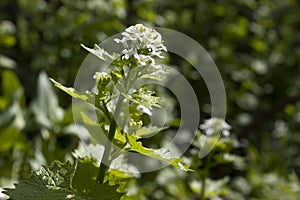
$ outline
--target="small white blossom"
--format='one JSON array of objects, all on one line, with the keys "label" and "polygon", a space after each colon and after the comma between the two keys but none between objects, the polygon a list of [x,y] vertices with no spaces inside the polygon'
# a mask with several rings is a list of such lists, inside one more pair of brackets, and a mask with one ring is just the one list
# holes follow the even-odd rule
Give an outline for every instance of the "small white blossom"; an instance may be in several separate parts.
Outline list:
[{"label": "small white blossom", "polygon": [[96,72],[94,76],[92,77],[96,80],[100,80],[102,76],[103,77],[107,77],[109,75],[105,72]]},{"label": "small white blossom", "polygon": [[228,137],[230,134],[229,130],[231,129],[231,126],[222,119],[220,118],[214,117],[210,119],[204,121],[204,122],[205,123],[200,125],[200,129],[202,129],[206,134],[206,135],[210,136],[216,134],[222,133],[224,136]]},{"label": "small white blossom", "polygon": [[150,116],[152,116],[152,114],[151,110],[146,107],[142,105],[138,105],[137,108],[137,110],[141,111],[140,112],[148,114]]},{"label": "small white blossom", "polygon": [[142,66],[144,66],[148,64],[148,63],[152,63],[151,64],[155,62],[154,59],[149,56],[140,54],[134,54],[134,56]]},{"label": "small white blossom", "polygon": [[125,59],[127,59],[131,56],[135,56],[134,57],[141,65],[145,65],[149,64],[152,66],[156,66],[153,58],[151,57],[156,57],[163,58],[162,53],[163,51],[167,52],[167,48],[163,43],[161,34],[153,29],[146,27],[141,24],[136,24],[125,29],[125,32],[122,33],[123,38],[119,39],[117,37],[114,41],[123,45],[124,49],[122,52]]}]

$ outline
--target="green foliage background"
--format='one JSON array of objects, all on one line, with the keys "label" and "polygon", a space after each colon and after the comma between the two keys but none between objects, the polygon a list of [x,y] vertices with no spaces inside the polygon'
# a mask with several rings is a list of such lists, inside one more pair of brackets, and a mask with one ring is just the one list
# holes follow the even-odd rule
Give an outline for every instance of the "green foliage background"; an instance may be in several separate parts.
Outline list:
[{"label": "green foliage background", "polygon": [[[297,0],[265,0],[261,1],[247,0],[210,1],[206,0],[161,1],[157,0],[114,0],[110,1],[98,0],[0,0],[0,70],[1,76],[0,101],[0,187],[8,187],[20,177],[27,177],[31,169],[39,170],[40,164],[52,164],[56,158],[62,162],[73,159],[71,153],[77,146],[78,142],[70,108],[70,97],[52,87],[47,78],[51,77],[66,85],[72,85],[79,67],[87,54],[80,46],[81,42],[89,47],[122,30],[129,25],[140,23],[151,26],[170,28],[184,33],[196,40],[209,52],[219,68],[226,87],[228,105],[227,112],[227,121],[233,126],[232,133],[242,143],[241,147],[232,151],[245,159],[244,168],[238,169],[232,165],[221,164],[213,168],[209,176],[211,180],[211,197],[217,195],[229,199],[296,199],[299,194],[300,154],[300,59],[300,5]],[[144,174],[142,178],[137,180],[143,194],[144,199],[197,199],[199,191],[187,186],[193,177],[171,169],[167,168],[163,171]],[[209,117],[210,112],[209,107],[210,99],[205,85],[190,64],[172,56],[169,63],[177,65],[179,71],[189,79],[198,95],[201,108],[201,120]],[[156,177],[170,173],[162,181]],[[171,179],[173,184],[166,184]]]}]

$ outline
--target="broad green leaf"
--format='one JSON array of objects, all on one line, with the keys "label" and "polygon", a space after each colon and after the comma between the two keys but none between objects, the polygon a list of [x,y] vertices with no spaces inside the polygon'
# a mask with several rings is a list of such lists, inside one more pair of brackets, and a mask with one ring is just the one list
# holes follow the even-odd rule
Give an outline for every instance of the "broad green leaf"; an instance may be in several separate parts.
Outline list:
[{"label": "broad green leaf", "polygon": [[76,192],[77,193],[81,195],[85,195],[90,193],[94,190],[96,181],[96,178],[98,170],[97,166],[96,166],[94,161],[93,161],[87,157],[85,157],[82,161],[78,163],[76,171],[72,180],[72,187]]},{"label": "broad green leaf", "polygon": [[50,185],[57,186],[65,188],[69,188],[70,187],[71,179],[75,171],[76,165],[72,164],[69,162],[68,162],[65,164],[62,163],[58,161],[55,161],[54,165],[51,167],[46,167],[42,166],[40,170],[37,174],[43,176],[43,180],[47,180],[47,183]]},{"label": "broad green leaf", "polygon": [[40,171],[33,173],[30,179],[21,179],[17,185],[15,189],[6,189],[6,194],[9,195],[12,200],[20,200],[18,199],[27,200],[37,199],[42,200],[54,200],[52,199],[62,200],[66,199],[66,197],[74,194],[70,188],[71,177],[75,170],[75,166],[70,163],[62,164],[57,161],[52,167],[41,167]]},{"label": "broad green leaf", "polygon": [[55,122],[62,120],[64,114],[63,109],[59,106],[58,99],[46,74],[47,73],[41,72],[38,78],[37,98],[33,105],[33,110],[35,114],[36,120],[38,123],[46,127],[51,128]]},{"label": "broad green leaf", "polygon": [[23,104],[24,106],[25,97],[23,93],[23,88],[22,90],[20,81],[14,72],[9,70],[4,70],[3,69],[1,78],[2,78],[1,84],[2,84],[1,92],[2,92],[0,99],[0,110],[3,110],[7,108],[9,104],[15,97],[17,92],[22,91],[21,94],[17,94],[19,95],[19,99],[18,99],[22,106]]},{"label": "broad green leaf", "polygon": [[25,144],[24,144],[25,142],[20,131],[17,127],[11,126],[10,126],[0,129],[0,152],[4,152],[8,151],[14,147],[22,148]]},{"label": "broad green leaf", "polygon": [[92,200],[118,200],[122,197],[122,193],[117,192],[117,190],[119,186],[115,185],[116,186],[112,186],[107,183],[101,184],[96,184],[96,178],[98,170],[97,165],[96,167],[95,162],[90,159],[86,157],[78,164],[77,168],[72,181],[72,188],[77,192],[75,193],[83,198],[81,199]]},{"label": "broad green leaf", "polygon": [[190,169],[189,170],[189,166],[185,164],[184,165],[183,159],[174,157],[171,154],[169,150],[161,148],[162,149],[157,149],[147,148],[142,145],[142,142],[138,141],[137,142],[137,138],[133,136],[128,136],[129,142],[131,146],[130,146],[129,150],[131,151],[135,151],[144,155],[160,160],[164,161],[182,170],[187,171],[194,171]]},{"label": "broad green leaf", "polygon": [[124,194],[125,193],[121,193],[117,192],[118,186],[112,186],[107,183],[103,183],[105,184],[97,184],[95,188],[92,192],[93,193],[89,194],[89,198],[86,199],[88,200],[120,200]]},{"label": "broad green leaf", "polygon": [[65,164],[56,161],[52,167],[47,167],[43,166],[38,172],[33,172],[32,176],[28,179],[21,179],[14,189],[6,189],[5,194],[9,195],[11,200],[31,200],[35,199],[42,200],[63,200],[67,199],[74,200],[119,200],[123,195],[123,193],[118,193],[117,190],[118,186],[111,186],[107,183],[103,184],[96,184],[95,180],[98,169],[91,160],[87,158],[82,160],[78,166],[69,162]]},{"label": "broad green leaf", "polygon": [[56,81],[51,78],[50,79],[55,85],[55,86],[68,94],[74,98],[79,99],[85,101],[87,101],[90,97],[86,94],[82,94],[74,89],[75,88],[67,87],[63,86],[62,84]]}]

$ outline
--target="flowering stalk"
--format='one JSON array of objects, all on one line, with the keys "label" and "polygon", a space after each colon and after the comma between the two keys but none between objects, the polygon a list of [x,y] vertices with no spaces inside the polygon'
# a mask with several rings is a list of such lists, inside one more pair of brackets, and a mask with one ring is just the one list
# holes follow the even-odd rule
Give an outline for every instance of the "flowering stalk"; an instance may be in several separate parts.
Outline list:
[{"label": "flowering stalk", "polygon": [[[106,171],[107,171],[108,167],[109,167],[107,163],[110,163],[109,158],[110,156],[112,143],[114,139],[117,126],[116,121],[118,119],[114,119],[112,116],[111,123],[108,135],[108,140],[105,146],[105,149],[103,155],[102,161],[100,164],[98,173],[96,181],[96,183],[103,183]],[[121,106],[124,99],[124,97],[120,96],[117,103],[115,113],[114,111],[114,116],[118,116],[119,115]]]},{"label": "flowering stalk", "polygon": [[[168,163],[180,169],[187,171],[189,170],[189,166],[183,163],[183,159],[174,157],[167,149],[153,149],[144,147],[140,141],[138,141],[141,137],[153,134],[162,130],[162,128],[148,126],[143,120],[145,115],[151,116],[153,107],[160,107],[161,99],[154,94],[156,93],[141,85],[135,87],[135,82],[139,80],[148,79],[160,80],[167,74],[165,69],[155,61],[159,58],[163,58],[163,53],[168,50],[163,43],[162,36],[153,29],[137,24],[126,29],[122,34],[122,38],[116,38],[114,41],[122,46],[122,50],[118,53],[110,54],[96,44],[93,49],[83,46],[88,51],[99,58],[111,64],[110,72],[96,72],[94,76],[96,89],[82,93],[72,88],[68,88],[51,79],[57,87],[64,91],[73,97],[81,100],[93,106],[103,114],[104,118],[97,114],[99,122],[96,122],[84,115],[85,118],[92,124],[98,124],[108,138],[96,179],[96,183],[102,184],[105,180],[105,176],[108,171],[111,161],[124,151],[133,151]],[[123,109],[125,101],[128,107],[126,113]],[[119,148],[114,148],[115,145]]]},{"label": "flowering stalk", "polygon": [[[123,37],[122,39],[115,39],[115,43],[121,43],[124,48],[122,52],[121,60],[128,60],[129,71],[126,77],[124,85],[125,85],[125,94],[131,88],[132,82],[137,78],[131,76],[134,72],[134,68],[141,66],[147,66],[154,69],[159,69],[161,65],[157,65],[153,57],[156,56],[163,59],[161,50],[166,51],[166,47],[162,44],[161,35],[152,29],[147,28],[142,25],[138,24],[139,25],[132,26],[128,28],[122,33]],[[100,165],[96,181],[98,183],[103,183],[106,173],[109,167],[112,144],[114,139],[117,126],[116,122],[121,112],[121,107],[125,98],[123,95],[120,95],[116,104],[115,110],[111,119],[111,122],[108,134],[108,140],[105,146],[105,152],[104,150],[102,161]],[[142,105],[138,105],[136,110],[139,110],[150,115],[152,114],[149,109]],[[121,69],[124,74],[124,69],[122,65]],[[137,124],[141,124],[134,122],[131,118],[131,122]],[[116,64],[116,59],[111,62]],[[111,58],[113,58],[107,54],[104,54]],[[140,74],[142,70],[137,70]]]}]

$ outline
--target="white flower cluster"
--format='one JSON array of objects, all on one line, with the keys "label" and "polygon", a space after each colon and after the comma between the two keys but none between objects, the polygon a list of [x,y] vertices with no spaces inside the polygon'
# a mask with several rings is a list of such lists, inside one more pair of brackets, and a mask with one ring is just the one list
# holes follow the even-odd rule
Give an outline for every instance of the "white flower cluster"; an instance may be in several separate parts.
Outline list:
[{"label": "white flower cluster", "polygon": [[124,50],[122,51],[123,55],[123,58],[128,59],[132,56],[143,66],[148,64],[152,67],[157,69],[161,67],[155,63],[154,57],[163,58],[162,53],[167,51],[166,47],[163,43],[161,34],[156,31],[141,24],[136,24],[125,29],[125,32],[122,32],[123,38],[119,39],[115,39],[115,42],[123,44]]},{"label": "white flower cluster", "polygon": [[100,80],[109,76],[106,72],[96,72],[93,77],[95,80]]},{"label": "white flower cluster", "polygon": [[230,134],[229,130],[231,129],[231,126],[222,119],[221,118],[213,117],[213,118],[206,120],[204,120],[204,124],[202,124],[200,125],[200,129],[201,129],[205,132],[207,136],[211,136],[212,135],[221,133],[225,136],[228,137]]}]

